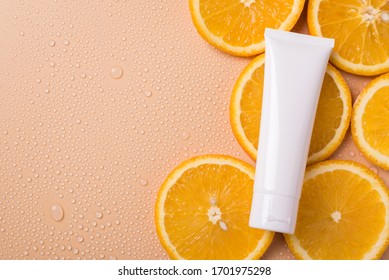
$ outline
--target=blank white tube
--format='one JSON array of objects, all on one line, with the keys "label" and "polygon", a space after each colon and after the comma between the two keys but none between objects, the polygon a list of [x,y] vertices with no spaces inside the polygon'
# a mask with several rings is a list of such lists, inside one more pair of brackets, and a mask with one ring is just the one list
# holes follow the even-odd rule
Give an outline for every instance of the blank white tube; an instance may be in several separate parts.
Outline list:
[{"label": "blank white tube", "polygon": [[312,132],[319,97],[329,57],[334,45],[334,39],[322,38],[271,29],[266,29],[265,34],[266,53],[265,62],[265,74],[259,144],[253,195],[249,224],[251,227],[292,234],[295,229],[298,207]]}]

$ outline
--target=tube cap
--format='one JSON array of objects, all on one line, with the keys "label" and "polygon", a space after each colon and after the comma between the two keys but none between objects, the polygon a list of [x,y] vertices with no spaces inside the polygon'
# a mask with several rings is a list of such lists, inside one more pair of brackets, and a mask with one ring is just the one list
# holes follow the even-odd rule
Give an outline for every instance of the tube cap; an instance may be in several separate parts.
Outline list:
[{"label": "tube cap", "polygon": [[291,234],[294,233],[296,223],[299,200],[295,198],[284,196],[261,193],[254,193],[251,208],[249,224],[250,227]]}]

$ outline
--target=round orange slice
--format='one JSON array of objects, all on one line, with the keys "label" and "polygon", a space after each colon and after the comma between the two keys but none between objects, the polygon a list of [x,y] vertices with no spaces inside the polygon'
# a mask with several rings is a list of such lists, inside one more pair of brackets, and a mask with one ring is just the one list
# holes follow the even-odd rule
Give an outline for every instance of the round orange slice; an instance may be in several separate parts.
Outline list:
[{"label": "round orange slice", "polygon": [[389,71],[389,2],[385,0],[372,1],[368,0],[353,1],[347,0],[310,0],[308,7],[308,21],[309,33],[316,36],[335,38],[335,46],[331,56],[331,62],[341,69],[354,74],[370,76],[380,74]]},{"label": "round orange slice", "polygon": [[[340,145],[344,137],[349,126],[351,113],[351,95],[347,85],[342,76],[334,67],[329,64],[324,79],[315,120],[308,158],[308,164],[324,160],[330,156]],[[262,96],[264,73],[264,65],[265,57],[263,53],[256,58],[243,70],[238,79],[233,90],[230,103],[230,120],[233,132],[236,138],[244,150],[255,160],[257,154],[260,125],[260,120],[262,101]]]},{"label": "round orange slice", "polygon": [[382,180],[373,172],[364,166],[351,161],[328,160],[308,167],[305,176],[299,207],[295,233],[291,235],[284,235],[290,249],[295,256],[300,259],[378,259],[383,253],[387,247],[389,239],[389,192]]},{"label": "round orange slice", "polygon": [[352,135],[354,141],[365,157],[375,164],[386,170],[389,170],[389,73],[377,78],[370,83],[358,97],[355,103],[352,118]]},{"label": "round orange slice", "polygon": [[260,258],[272,241],[274,233],[249,227],[249,215],[253,190],[254,168],[250,165],[232,157],[220,155],[204,155],[184,161],[169,174],[159,190],[155,210],[155,220],[158,236],[163,246],[172,259],[256,259]]}]

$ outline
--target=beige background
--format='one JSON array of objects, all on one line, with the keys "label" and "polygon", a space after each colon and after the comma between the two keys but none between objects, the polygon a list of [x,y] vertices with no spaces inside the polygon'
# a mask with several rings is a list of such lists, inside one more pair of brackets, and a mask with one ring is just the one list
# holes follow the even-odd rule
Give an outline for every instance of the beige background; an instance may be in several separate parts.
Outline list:
[{"label": "beige background", "polygon": [[[232,87],[239,74],[250,59],[236,58],[216,50],[201,39],[192,25],[187,1],[151,0],[95,0],[12,1],[0,0],[0,259],[91,259],[152,259],[167,258],[156,236],[153,218],[153,209],[157,191],[162,181],[174,166],[192,156],[207,153],[221,153],[231,155],[253,163],[234,139],[229,123],[229,100]],[[363,159],[349,136],[334,157],[359,161],[372,168],[389,183],[388,173],[376,168]],[[264,258],[292,259],[281,235],[277,236]],[[354,97],[369,80],[346,75]],[[304,31],[304,22],[300,22],[295,30]],[[389,259],[388,250],[382,258]]]}]

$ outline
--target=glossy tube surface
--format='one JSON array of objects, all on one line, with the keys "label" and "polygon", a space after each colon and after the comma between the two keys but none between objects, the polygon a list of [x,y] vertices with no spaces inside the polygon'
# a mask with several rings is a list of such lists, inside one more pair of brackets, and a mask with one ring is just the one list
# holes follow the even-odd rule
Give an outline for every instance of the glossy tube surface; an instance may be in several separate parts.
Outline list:
[{"label": "glossy tube surface", "polygon": [[253,197],[249,223],[251,227],[292,234],[295,228],[299,201],[317,106],[323,80],[328,61],[335,40],[270,29],[266,29],[265,34],[266,49],[265,68],[265,76],[258,152]]}]

